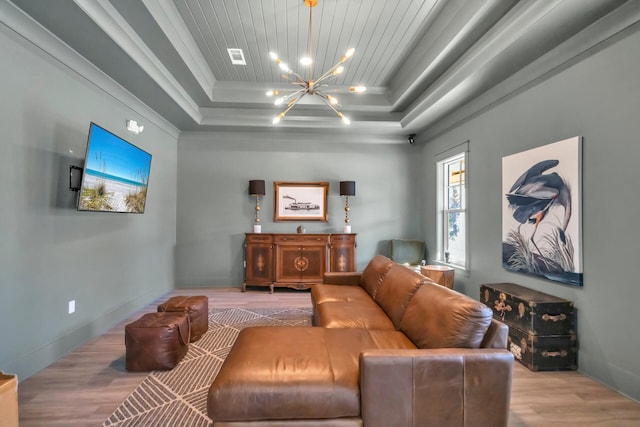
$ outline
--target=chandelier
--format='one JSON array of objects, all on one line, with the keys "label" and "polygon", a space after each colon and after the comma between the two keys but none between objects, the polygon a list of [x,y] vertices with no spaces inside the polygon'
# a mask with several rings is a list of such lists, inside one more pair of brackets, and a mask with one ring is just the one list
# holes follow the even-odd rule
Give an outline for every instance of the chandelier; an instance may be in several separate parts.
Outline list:
[{"label": "chandelier", "polygon": [[[341,74],[344,70],[342,64],[354,54],[355,49],[350,47],[336,64],[314,80],[313,75],[312,46],[312,10],[317,4],[317,0],[303,0],[304,4],[309,8],[309,22],[308,57],[305,57],[300,60],[301,64],[310,67],[307,80],[300,74],[290,69],[287,64],[280,59],[276,53],[270,52],[270,56],[278,65],[280,69],[284,72],[283,77],[297,88],[285,91],[287,93],[280,96],[275,100],[274,105],[278,106],[286,103],[285,109],[276,116],[272,122],[274,125],[279,123],[282,118],[306,95],[313,95],[317,96],[332,110],[341,118],[344,124],[349,125],[350,123],[349,119],[339,110],[340,106],[336,97],[330,94],[336,91],[336,89],[330,89],[328,83],[329,80]],[[367,90],[365,86],[350,86],[349,91],[353,93],[362,93]],[[267,92],[267,96],[276,96],[280,95],[279,91],[275,90],[271,90]]]}]

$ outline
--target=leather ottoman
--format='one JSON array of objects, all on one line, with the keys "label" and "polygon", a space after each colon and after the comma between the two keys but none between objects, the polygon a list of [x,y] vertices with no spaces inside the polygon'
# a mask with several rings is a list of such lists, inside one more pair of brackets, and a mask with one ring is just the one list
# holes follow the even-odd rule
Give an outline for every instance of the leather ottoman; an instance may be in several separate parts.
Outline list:
[{"label": "leather ottoman", "polygon": [[190,342],[194,342],[201,338],[202,335],[208,331],[208,297],[204,296],[176,296],[171,298],[157,307],[158,312],[185,312],[189,315],[189,319],[191,324],[191,335]]},{"label": "leather ottoman", "polygon": [[170,370],[180,362],[187,352],[188,348],[190,333],[189,319],[187,313],[149,313],[144,315],[139,319],[125,326],[126,370],[131,371]]}]

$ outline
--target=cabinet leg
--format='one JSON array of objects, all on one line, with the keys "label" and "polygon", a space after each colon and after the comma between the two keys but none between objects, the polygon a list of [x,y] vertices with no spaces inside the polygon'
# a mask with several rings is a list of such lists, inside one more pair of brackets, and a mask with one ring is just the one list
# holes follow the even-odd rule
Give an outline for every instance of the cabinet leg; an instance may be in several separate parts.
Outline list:
[{"label": "cabinet leg", "polygon": [[241,286],[241,292],[244,292],[242,293],[246,292],[246,285],[244,282]]},{"label": "cabinet leg", "polygon": [[274,284],[270,284],[269,286],[270,290],[270,294],[273,294],[274,292]]}]

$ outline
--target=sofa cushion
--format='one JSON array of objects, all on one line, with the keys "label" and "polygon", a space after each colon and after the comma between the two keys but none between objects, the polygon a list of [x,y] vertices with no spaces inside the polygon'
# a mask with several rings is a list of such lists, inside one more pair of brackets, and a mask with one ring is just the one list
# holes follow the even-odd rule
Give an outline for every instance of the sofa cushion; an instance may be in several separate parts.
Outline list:
[{"label": "sofa cushion", "polygon": [[407,307],[418,288],[424,283],[431,281],[418,273],[405,266],[395,263],[388,271],[382,279],[379,285],[375,296],[375,300],[382,308],[393,323],[397,330],[399,329],[401,320]]},{"label": "sofa cushion", "polygon": [[366,299],[350,301],[332,301],[314,306],[314,317],[313,322],[314,326],[320,326],[328,328],[354,328],[388,330],[395,330],[397,329],[379,305],[375,302],[367,295]]},{"label": "sofa cushion", "polygon": [[339,285],[323,284],[311,286],[311,297],[313,305],[321,304],[326,302],[343,301],[356,301],[364,299],[370,299],[369,294],[360,286]]},{"label": "sofa cushion", "polygon": [[467,296],[434,283],[424,283],[417,291],[411,300],[400,323],[400,329],[418,348],[479,348],[482,341],[492,319],[492,311],[485,305]]},{"label": "sofa cushion", "polygon": [[308,327],[251,327],[242,330],[208,392],[208,416],[215,421],[228,421],[325,419],[360,416],[359,361],[360,353],[366,350],[383,349],[410,349],[415,347],[402,333],[395,331],[370,331],[362,329],[332,329]]},{"label": "sofa cushion", "polygon": [[376,255],[368,264],[362,273],[360,285],[364,288],[371,297],[375,299],[376,292],[380,283],[385,275],[394,264],[394,262],[385,256],[380,255]]}]

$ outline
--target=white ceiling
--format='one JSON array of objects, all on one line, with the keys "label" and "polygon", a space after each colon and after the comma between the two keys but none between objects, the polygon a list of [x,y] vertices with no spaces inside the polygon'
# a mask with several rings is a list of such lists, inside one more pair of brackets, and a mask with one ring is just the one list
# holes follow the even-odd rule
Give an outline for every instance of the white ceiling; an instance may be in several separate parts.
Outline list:
[{"label": "white ceiling", "polygon": [[[349,47],[356,47],[356,54],[345,62],[345,72],[330,83],[342,105],[341,109],[353,121],[349,128],[369,132],[390,141],[405,141],[408,133],[433,134],[476,113],[488,105],[564,64],[640,20],[640,2],[633,0],[319,0],[313,12],[314,77],[334,65]],[[296,62],[308,51],[309,10],[301,0],[0,0],[15,5],[182,131],[190,131],[239,128],[260,131],[273,128],[270,121],[280,110],[265,93],[268,88],[285,89],[290,87],[267,52],[276,51],[291,68],[306,77],[307,69]],[[325,105],[310,99],[294,108],[279,125],[278,129],[341,129],[345,126]],[[248,65],[232,65],[226,48],[242,48]],[[363,83],[368,89],[364,95],[349,94],[346,87]]]}]

